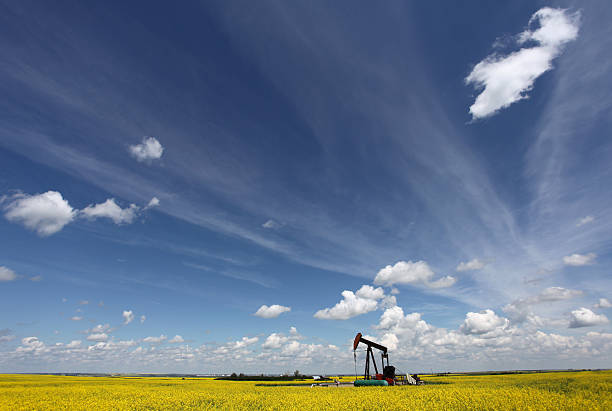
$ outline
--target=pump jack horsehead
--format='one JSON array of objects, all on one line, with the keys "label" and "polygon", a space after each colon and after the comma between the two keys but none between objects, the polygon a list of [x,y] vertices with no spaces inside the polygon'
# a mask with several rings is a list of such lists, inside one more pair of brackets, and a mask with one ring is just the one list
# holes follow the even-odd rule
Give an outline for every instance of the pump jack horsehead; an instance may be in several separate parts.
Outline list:
[{"label": "pump jack horsehead", "polygon": [[[396,376],[395,371],[395,367],[389,364],[388,351],[387,347],[364,338],[361,333],[358,333],[354,340],[353,348],[355,359],[356,357],[355,351],[360,343],[367,346],[365,367],[363,383],[358,385],[403,385],[407,384],[414,385],[420,385],[421,381],[416,375],[412,376],[408,375],[405,376],[401,375]],[[374,355],[373,348],[381,351],[381,358],[382,374],[379,372]],[[373,378],[370,374],[370,358],[374,366],[375,374]],[[356,386],[357,384],[359,380],[355,381]]]}]

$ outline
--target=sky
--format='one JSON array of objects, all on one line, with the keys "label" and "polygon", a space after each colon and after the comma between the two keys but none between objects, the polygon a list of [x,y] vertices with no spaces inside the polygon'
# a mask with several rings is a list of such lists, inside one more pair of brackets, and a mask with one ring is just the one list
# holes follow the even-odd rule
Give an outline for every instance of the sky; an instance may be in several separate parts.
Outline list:
[{"label": "sky", "polygon": [[301,371],[320,374],[360,372],[365,353],[361,347],[353,357],[352,342],[357,331],[389,347],[390,363],[404,372],[522,369],[612,368],[612,184],[612,8],[607,1],[417,2],[284,2],[62,2],[0,2],[0,372],[62,372],[269,373]]}]

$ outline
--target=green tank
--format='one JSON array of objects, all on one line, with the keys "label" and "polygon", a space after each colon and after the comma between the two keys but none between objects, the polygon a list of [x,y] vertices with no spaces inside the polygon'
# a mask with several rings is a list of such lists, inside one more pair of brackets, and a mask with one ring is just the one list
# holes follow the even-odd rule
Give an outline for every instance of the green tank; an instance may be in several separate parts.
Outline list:
[{"label": "green tank", "polygon": [[359,386],[388,386],[388,382],[385,380],[355,380],[354,382],[354,386],[358,387]]}]

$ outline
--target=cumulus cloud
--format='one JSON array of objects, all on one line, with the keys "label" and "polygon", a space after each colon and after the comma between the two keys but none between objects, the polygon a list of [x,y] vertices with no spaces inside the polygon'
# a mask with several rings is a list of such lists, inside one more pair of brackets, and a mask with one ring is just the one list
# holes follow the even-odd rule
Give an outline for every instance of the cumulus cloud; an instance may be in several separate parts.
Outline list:
[{"label": "cumulus cloud", "polygon": [[107,341],[109,337],[107,333],[101,332],[103,333],[94,333],[87,336],[86,339],[89,341],[99,342],[103,342]]},{"label": "cumulus cloud", "polygon": [[480,270],[485,267],[485,263],[476,258],[473,259],[467,262],[460,262],[456,269],[458,272],[469,271]]},{"label": "cumulus cloud", "polygon": [[586,327],[607,324],[609,321],[605,315],[601,314],[597,314],[585,307],[580,308],[575,310],[570,313],[570,319],[569,328],[573,328]]},{"label": "cumulus cloud", "polygon": [[288,342],[301,339],[302,337],[298,332],[296,328],[292,326],[289,331],[289,335],[285,335],[281,333],[273,333],[269,335],[261,346],[264,350],[277,349],[281,348],[283,345],[288,343]]},{"label": "cumulus cloud", "polygon": [[75,321],[80,321],[84,318],[80,316],[74,316],[70,318],[72,319],[70,320]]},{"label": "cumulus cloud", "polygon": [[129,151],[132,156],[139,162],[150,161],[161,158],[164,148],[158,140],[154,137],[144,137],[141,143],[139,144],[129,146]]},{"label": "cumulus cloud", "polygon": [[157,344],[162,342],[166,340],[167,338],[167,336],[162,334],[158,337],[152,336],[147,337],[143,339],[143,342],[148,343]]},{"label": "cumulus cloud", "polygon": [[341,294],[343,299],[333,307],[320,310],[313,314],[315,318],[331,320],[345,320],[363,314],[376,310],[379,306],[379,301],[385,297],[384,291],[381,287],[375,288],[369,285],[364,285],[354,293],[348,290],[344,290]]},{"label": "cumulus cloud", "polygon": [[563,257],[563,261],[565,265],[574,266],[581,266],[593,264],[595,259],[598,256],[594,253],[590,253],[585,255],[577,254],[578,253]]},{"label": "cumulus cloud", "polygon": [[89,219],[94,220],[98,218],[109,218],[116,224],[131,224],[137,215],[140,209],[137,205],[133,204],[125,208],[121,208],[115,201],[113,198],[109,198],[105,202],[89,206],[80,211],[81,215]]},{"label": "cumulus cloud", "polygon": [[178,335],[175,335],[175,336],[167,342],[172,343],[183,343],[185,341],[182,336]]},{"label": "cumulus cloud", "polygon": [[99,324],[94,327],[88,330],[87,329],[88,333],[96,334],[109,332],[111,328],[109,324]]},{"label": "cumulus cloud", "polygon": [[492,310],[487,309],[478,313],[472,312],[468,312],[464,321],[459,330],[465,334],[475,334],[483,336],[488,335],[497,335],[496,331],[506,330],[509,326],[509,320],[505,318],[497,316]]},{"label": "cumulus cloud", "polygon": [[595,220],[594,217],[593,217],[589,215],[582,218],[576,224],[577,227],[593,222]]},{"label": "cumulus cloud", "polygon": [[291,311],[290,307],[275,304],[270,306],[262,305],[253,315],[263,318],[274,318],[278,317],[282,313]]},{"label": "cumulus cloud", "polygon": [[571,299],[583,295],[583,292],[579,290],[568,289],[561,287],[548,287],[538,294],[534,296],[531,296],[513,301],[513,302],[504,306],[503,310],[510,318],[514,322],[518,323],[529,320],[531,322],[537,325],[543,325],[544,320],[531,312],[531,306],[543,303],[548,303]]},{"label": "cumulus cloud", "polygon": [[32,353],[38,355],[46,353],[51,350],[41,341],[35,336],[26,337],[21,340],[22,345],[16,348],[16,353]]},{"label": "cumulus cloud", "polygon": [[533,87],[535,80],[544,73],[552,69],[552,61],[561,54],[563,46],[567,43],[577,38],[579,25],[579,13],[570,13],[566,10],[545,7],[534,13],[529,22],[530,28],[520,34],[517,39],[517,43],[522,46],[533,45],[532,47],[524,47],[517,51],[505,56],[496,54],[490,55],[476,65],[465,80],[466,84],[471,84],[478,90],[482,90],[469,110],[474,120],[490,116],[520,100],[528,98],[528,93]]},{"label": "cumulus cloud", "polygon": [[6,328],[4,329],[0,329],[0,343],[4,342],[8,342],[13,340],[14,338],[15,340],[15,335],[12,335],[12,331],[10,329]]},{"label": "cumulus cloud", "polygon": [[15,272],[7,267],[3,266],[0,266],[0,282],[7,282],[16,280],[18,276]]},{"label": "cumulus cloud", "polygon": [[434,281],[432,281],[435,274],[425,261],[419,261],[415,262],[409,261],[398,261],[394,266],[388,265],[379,271],[374,280],[374,284],[381,285],[391,286],[395,284],[400,284],[423,285],[430,288],[443,288],[452,286],[457,281],[453,276],[446,276]]},{"label": "cumulus cloud", "polygon": [[[600,364],[602,358],[608,358],[612,352],[612,333],[572,331],[570,335],[537,331],[530,327],[520,328],[504,326],[504,322],[490,321],[489,327],[472,327],[471,331],[492,330],[484,333],[465,333],[458,329],[438,328],[426,322],[418,312],[405,314],[401,307],[396,306],[386,309],[370,338],[390,348],[397,367],[408,370],[432,367],[436,369],[471,369],[485,365],[496,368],[510,368],[520,363],[543,368],[555,366],[569,367],[577,361],[587,364]],[[196,372],[204,361],[212,372],[226,372],[231,369],[247,372],[277,372],[297,368],[314,372],[323,364],[347,372],[352,368],[352,353],[330,344],[300,342],[303,337],[290,332],[286,334],[274,333],[259,345],[258,337],[246,337],[220,345],[208,344],[196,347],[185,344],[163,344],[145,348],[136,341],[93,341],[83,344],[77,342],[46,344],[35,337],[26,337],[18,348],[0,344],[0,365],[47,367],[52,364],[99,364],[123,371],[146,368],[153,364],[173,372]],[[366,354],[360,350],[361,359]]]},{"label": "cumulus cloud", "polygon": [[140,320],[140,322],[141,324],[145,322],[146,318],[146,317],[145,315],[141,315]]},{"label": "cumulus cloud", "polygon": [[271,333],[266,339],[262,345],[262,348],[267,349],[277,349],[279,348],[288,341],[289,341],[289,337],[287,337],[281,334],[277,333]]},{"label": "cumulus cloud", "polygon": [[564,300],[574,298],[583,294],[583,292],[579,290],[568,289],[561,287],[548,287],[532,300],[529,300],[531,304]]},{"label": "cumulus cloud", "polygon": [[64,346],[67,348],[76,348],[81,346],[82,342],[83,341],[77,340],[72,340],[72,341]]},{"label": "cumulus cloud", "polygon": [[127,310],[123,311],[122,315],[124,319],[124,320],[123,324],[126,325],[133,321],[134,317],[134,315],[132,311],[130,310]]},{"label": "cumulus cloud", "polygon": [[608,299],[604,298],[600,298],[598,303],[595,306],[595,308],[612,308],[612,304]]},{"label": "cumulus cloud", "polygon": [[153,197],[149,202],[145,208],[147,208],[146,209],[155,207],[159,206],[160,202],[160,201],[157,197]]},{"label": "cumulus cloud", "polygon": [[3,208],[5,217],[8,221],[20,223],[29,229],[37,232],[39,236],[43,237],[51,235],[59,231],[66,225],[70,223],[76,217],[76,212],[58,191],[48,191],[41,194],[30,195],[20,193],[8,198],[4,198],[2,202],[6,203]]},{"label": "cumulus cloud", "polygon": [[260,341],[258,337],[245,337],[240,340],[229,342],[218,347],[212,352],[215,354],[224,355],[231,354],[235,354],[239,352],[246,353],[248,347]]},{"label": "cumulus cloud", "polygon": [[78,217],[94,220],[100,218],[109,218],[116,224],[131,224],[140,212],[159,205],[159,199],[153,197],[146,207],[142,208],[133,203],[122,209],[112,197],[102,203],[90,205],[81,210],[73,209],[60,193],[55,191],[48,191],[44,193],[32,195],[20,193],[12,196],[0,198],[0,204],[7,220],[23,224],[26,228],[36,231],[39,236],[43,237],[55,234]]}]

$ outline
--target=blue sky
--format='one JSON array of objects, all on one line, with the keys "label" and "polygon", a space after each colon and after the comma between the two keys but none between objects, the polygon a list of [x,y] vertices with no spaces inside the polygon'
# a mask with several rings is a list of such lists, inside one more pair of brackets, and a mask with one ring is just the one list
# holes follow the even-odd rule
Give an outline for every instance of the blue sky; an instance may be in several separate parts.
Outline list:
[{"label": "blue sky", "polygon": [[473,2],[454,5],[432,2],[333,2],[262,2],[248,4],[234,2],[61,4],[10,1],[0,5],[0,319],[0,371],[273,372],[297,369],[316,373],[353,371],[350,341],[359,331],[389,345],[392,362],[404,371],[612,367],[612,308],[611,126],[612,10],[606,2]]}]

